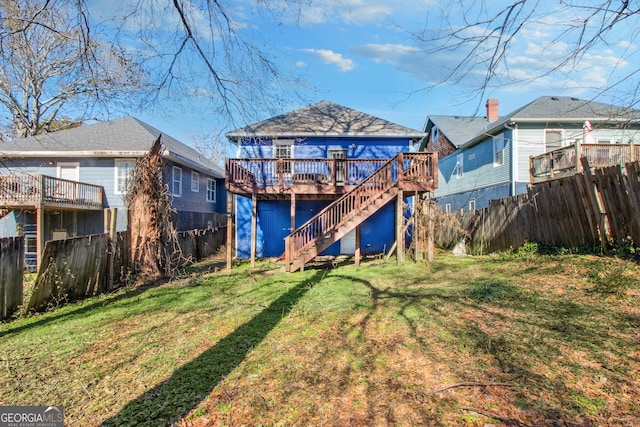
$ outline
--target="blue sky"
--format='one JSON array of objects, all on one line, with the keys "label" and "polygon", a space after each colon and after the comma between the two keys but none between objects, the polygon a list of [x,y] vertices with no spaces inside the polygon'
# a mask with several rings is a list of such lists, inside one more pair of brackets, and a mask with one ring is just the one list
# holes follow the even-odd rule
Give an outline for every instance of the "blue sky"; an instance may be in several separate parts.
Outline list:
[{"label": "blue sky", "polygon": [[[239,31],[265,49],[282,73],[300,79],[288,89],[296,90],[301,96],[278,105],[280,113],[325,99],[416,129],[421,129],[428,115],[484,115],[484,103],[488,97],[499,98],[501,114],[508,113],[542,95],[566,95],[620,104],[626,103],[637,82],[635,78],[616,85],[616,89],[603,91],[626,75],[635,72],[638,62],[633,23],[620,23],[607,39],[594,44],[578,58],[541,77],[530,79],[562,62],[575,45],[576,32],[568,30],[574,23],[593,10],[571,8],[553,0],[543,0],[528,20],[528,24],[518,31],[505,55],[507,62],[498,67],[496,78],[482,95],[478,90],[486,71],[484,62],[492,52],[477,52],[471,57],[480,62],[464,61],[465,49],[451,49],[447,43],[418,42],[412,35],[424,31],[431,34],[448,27],[459,30],[462,23],[457,21],[463,7],[475,17],[491,16],[509,2],[470,2],[423,0],[336,0],[310,1],[298,10],[285,0],[273,0],[268,2],[275,14],[265,13],[255,1],[236,0],[225,2]],[[151,113],[132,113],[155,127],[189,144],[195,135],[209,132],[222,125],[209,115],[206,96],[183,96],[180,101],[164,100],[162,105]],[[448,73],[462,61],[468,68],[467,73],[448,77]],[[197,78],[190,83],[195,88],[192,93],[207,94],[206,84],[199,88]],[[474,36],[483,33],[486,29],[465,29],[463,35]],[[529,13],[531,5],[527,1],[521,13]],[[192,67],[202,67],[195,60]],[[265,112],[263,119],[272,116]]]}]

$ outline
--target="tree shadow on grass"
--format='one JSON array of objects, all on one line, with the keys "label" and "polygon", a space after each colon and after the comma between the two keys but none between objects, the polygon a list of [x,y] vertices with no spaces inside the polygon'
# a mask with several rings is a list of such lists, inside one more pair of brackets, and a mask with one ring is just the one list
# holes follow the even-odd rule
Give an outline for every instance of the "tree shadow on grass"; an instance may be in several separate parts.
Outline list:
[{"label": "tree shadow on grass", "polygon": [[157,426],[171,424],[196,406],[228,375],[244,360],[251,350],[260,344],[265,338],[292,309],[308,290],[321,280],[325,272],[319,271],[311,277],[301,282],[275,300],[266,308],[249,321],[221,340],[194,360],[177,369],[171,377],[124,406],[118,414],[104,422],[104,426],[115,425]]}]

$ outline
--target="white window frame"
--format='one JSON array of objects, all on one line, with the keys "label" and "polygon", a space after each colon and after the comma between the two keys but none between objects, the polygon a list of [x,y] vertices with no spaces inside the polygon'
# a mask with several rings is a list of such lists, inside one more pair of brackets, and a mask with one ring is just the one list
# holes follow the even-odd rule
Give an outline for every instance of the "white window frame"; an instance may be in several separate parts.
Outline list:
[{"label": "white window frame", "polygon": [[[173,196],[182,197],[182,168],[173,165],[172,170],[171,191]],[[177,185],[177,193],[176,190],[176,183]]]},{"label": "white window frame", "polygon": [[[545,152],[549,152],[563,147],[566,145],[565,140],[564,129],[558,129],[551,128],[547,129],[544,129],[544,148]],[[548,144],[547,139],[548,133],[552,133],[550,132],[559,132],[560,134],[560,143],[559,147],[551,149],[548,148]]]},{"label": "white window frame", "polygon": [[[273,151],[272,156],[274,159],[285,158],[294,158],[294,140],[281,140],[273,140]],[[283,173],[286,174],[291,174],[291,163],[285,163]],[[286,149],[285,155],[282,155],[280,150],[284,148]]]},{"label": "white window frame", "polygon": [[217,191],[216,188],[216,180],[211,178],[207,178],[207,192],[206,196],[207,198],[207,202],[214,203],[216,202]]},{"label": "white window frame", "polygon": [[[125,178],[120,176],[119,173],[120,169],[119,164],[131,164],[131,168],[128,170],[130,175],[135,165],[136,159],[115,159],[114,166],[114,194],[126,194],[126,190],[128,182],[129,177]],[[120,189],[119,183],[120,179],[125,179],[123,190]]]},{"label": "white window frame", "polygon": [[199,177],[199,173],[195,171],[191,171],[191,191],[194,192],[199,192],[199,186],[200,182]]},{"label": "white window frame", "polygon": [[80,163],[78,162],[58,162],[56,168],[56,174],[57,178],[59,178],[63,179],[62,174],[62,169],[65,168],[69,168],[74,170],[74,177],[73,181],[79,182],[80,180],[79,173]]},{"label": "white window frame", "polygon": [[446,203],[445,206],[445,213],[447,214],[451,213],[451,203]]},{"label": "white window frame", "polygon": [[456,176],[458,179],[463,177],[464,175],[464,153],[462,153],[457,155],[456,160]]},{"label": "white window frame", "polygon": [[469,211],[473,212],[474,211],[476,210],[476,203],[475,199],[470,199],[469,202]]},{"label": "white window frame", "polygon": [[[506,140],[502,134],[501,135],[493,137],[493,145],[494,163],[494,167],[500,166],[504,165],[504,152],[506,148]],[[501,142],[502,148],[498,151],[498,147]]]}]

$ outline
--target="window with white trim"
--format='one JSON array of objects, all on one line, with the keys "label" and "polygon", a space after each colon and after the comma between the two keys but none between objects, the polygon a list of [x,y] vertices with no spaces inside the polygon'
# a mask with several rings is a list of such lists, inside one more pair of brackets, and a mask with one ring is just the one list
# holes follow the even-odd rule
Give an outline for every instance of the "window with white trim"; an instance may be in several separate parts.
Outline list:
[{"label": "window with white trim", "polygon": [[457,155],[456,160],[456,174],[457,178],[462,178],[463,176],[463,164],[464,154],[462,153]]},{"label": "window with white trim", "polygon": [[451,213],[451,205],[450,203],[446,203],[445,206],[445,213],[447,214]]},{"label": "window with white trim", "polygon": [[175,166],[172,169],[172,180],[171,191],[174,196],[182,196],[182,168]]},{"label": "window with white trim", "polygon": [[494,162],[494,166],[499,166],[504,164],[504,153],[506,142],[504,136],[500,134],[500,136],[493,137],[493,142]]},{"label": "window with white trim", "polygon": [[[288,159],[293,158],[293,140],[277,140],[273,142],[273,158],[278,159]],[[282,162],[284,163],[278,163],[277,173],[284,173],[288,174],[291,173],[291,162],[287,161]]]},{"label": "window with white trim", "polygon": [[200,184],[199,177],[199,173],[194,171],[192,171],[191,176],[191,191],[194,192],[199,192],[199,182]]},{"label": "window with white trim", "polygon": [[117,194],[125,194],[127,191],[127,187],[131,178],[132,172],[135,166],[135,160],[131,159],[116,159],[115,162],[114,193]]},{"label": "window with white trim", "polygon": [[469,199],[469,211],[473,211],[472,212],[476,210],[476,203],[475,199],[471,199],[470,201]]},{"label": "window with white trim", "polygon": [[545,132],[545,151],[548,152],[558,149],[562,147],[563,132],[562,130],[558,130],[547,129]]},{"label": "window with white trim", "polygon": [[207,201],[212,203],[216,202],[216,183],[215,179],[207,178]]}]

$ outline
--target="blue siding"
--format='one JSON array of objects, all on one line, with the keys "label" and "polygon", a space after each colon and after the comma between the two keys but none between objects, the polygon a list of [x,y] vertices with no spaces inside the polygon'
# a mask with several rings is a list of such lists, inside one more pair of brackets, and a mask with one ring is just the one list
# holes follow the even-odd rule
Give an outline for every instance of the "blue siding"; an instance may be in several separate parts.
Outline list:
[{"label": "blue siding", "polygon": [[[312,158],[329,158],[329,150],[346,149],[348,158],[370,159],[392,158],[399,152],[406,152],[410,150],[409,140],[401,138],[377,138],[364,136],[349,138],[328,137],[296,138],[292,146],[292,157],[297,159]],[[291,231],[290,201],[258,201],[257,257],[270,257],[281,256],[284,252],[284,239]],[[361,248],[363,253],[378,253],[389,249],[395,240],[394,204],[390,203],[362,224],[361,229]],[[236,207],[237,229],[236,233],[237,253],[238,258],[249,258],[251,241],[251,199],[238,196]],[[257,141],[248,139],[241,144],[238,154],[239,158],[273,158],[273,141],[268,139]],[[303,224],[331,202],[326,200],[298,200],[296,204],[296,228]],[[321,254],[326,255],[338,255],[340,251],[340,243],[336,242]]]},{"label": "blue siding", "polygon": [[[284,239],[290,232],[290,200],[282,201],[258,201],[256,257],[278,257],[284,254]],[[378,253],[389,250],[395,239],[395,210],[394,203],[389,203],[361,225],[361,249],[363,254]],[[238,258],[245,259],[250,257],[251,241],[251,198],[237,196],[237,206],[236,253]],[[328,205],[331,201],[321,200],[305,200],[296,202],[296,227],[299,227]],[[340,254],[340,245],[338,241],[321,253],[321,255],[331,255],[335,256]]]},{"label": "blue siding", "polygon": [[[67,158],[56,158],[54,162],[49,159],[41,158],[23,160],[7,159],[0,164],[0,175],[17,174],[39,174],[57,177],[57,164],[67,162],[79,163],[79,181],[103,186],[104,190],[103,197],[103,206],[118,209],[117,222],[116,226],[118,231],[124,231],[127,227],[127,216],[124,195],[115,193],[115,158],[83,158],[69,157]],[[172,197],[172,204],[177,212],[174,216],[175,225],[180,230],[196,228],[206,228],[213,212],[226,212],[226,191],[224,187],[224,179],[216,179],[216,185],[217,191],[215,204],[207,201],[207,174],[199,172],[199,191],[191,191],[191,168],[182,165],[178,165],[182,170],[183,175],[182,186],[182,197]],[[78,217],[78,234],[92,234],[103,231],[103,221],[98,221],[90,214]],[[0,223],[0,237],[11,236],[15,234],[15,222],[10,219],[2,219]],[[170,171],[174,163],[167,161],[167,168],[169,172],[165,174],[167,184],[171,178]],[[80,225],[80,221],[89,221],[86,225]]]},{"label": "blue siding", "polygon": [[[293,145],[293,158],[328,158],[328,150],[341,149],[347,150],[347,157],[364,159],[387,158],[393,157],[399,152],[407,152],[410,148],[409,140],[401,138],[339,138],[324,137],[320,138],[298,138]],[[273,141],[269,139],[258,141],[244,141],[240,148],[239,158],[273,158]]]},{"label": "blue siding", "polygon": [[[503,133],[506,145],[503,152],[504,160],[502,165],[494,165],[493,138],[488,138],[473,146],[459,149],[439,160],[438,164],[439,174],[438,188],[434,193],[436,198],[467,192],[475,189],[493,186],[509,182],[511,178],[511,164],[512,132],[508,130]],[[463,176],[458,178],[456,166],[459,154],[463,154]]]},{"label": "blue siding", "polygon": [[451,212],[461,210],[468,211],[470,201],[475,200],[476,209],[481,209],[489,206],[491,200],[509,197],[511,189],[509,183],[505,183],[499,185],[474,189],[469,191],[446,196],[438,197],[435,200],[438,206],[440,206],[444,211],[446,204],[451,204]]}]

